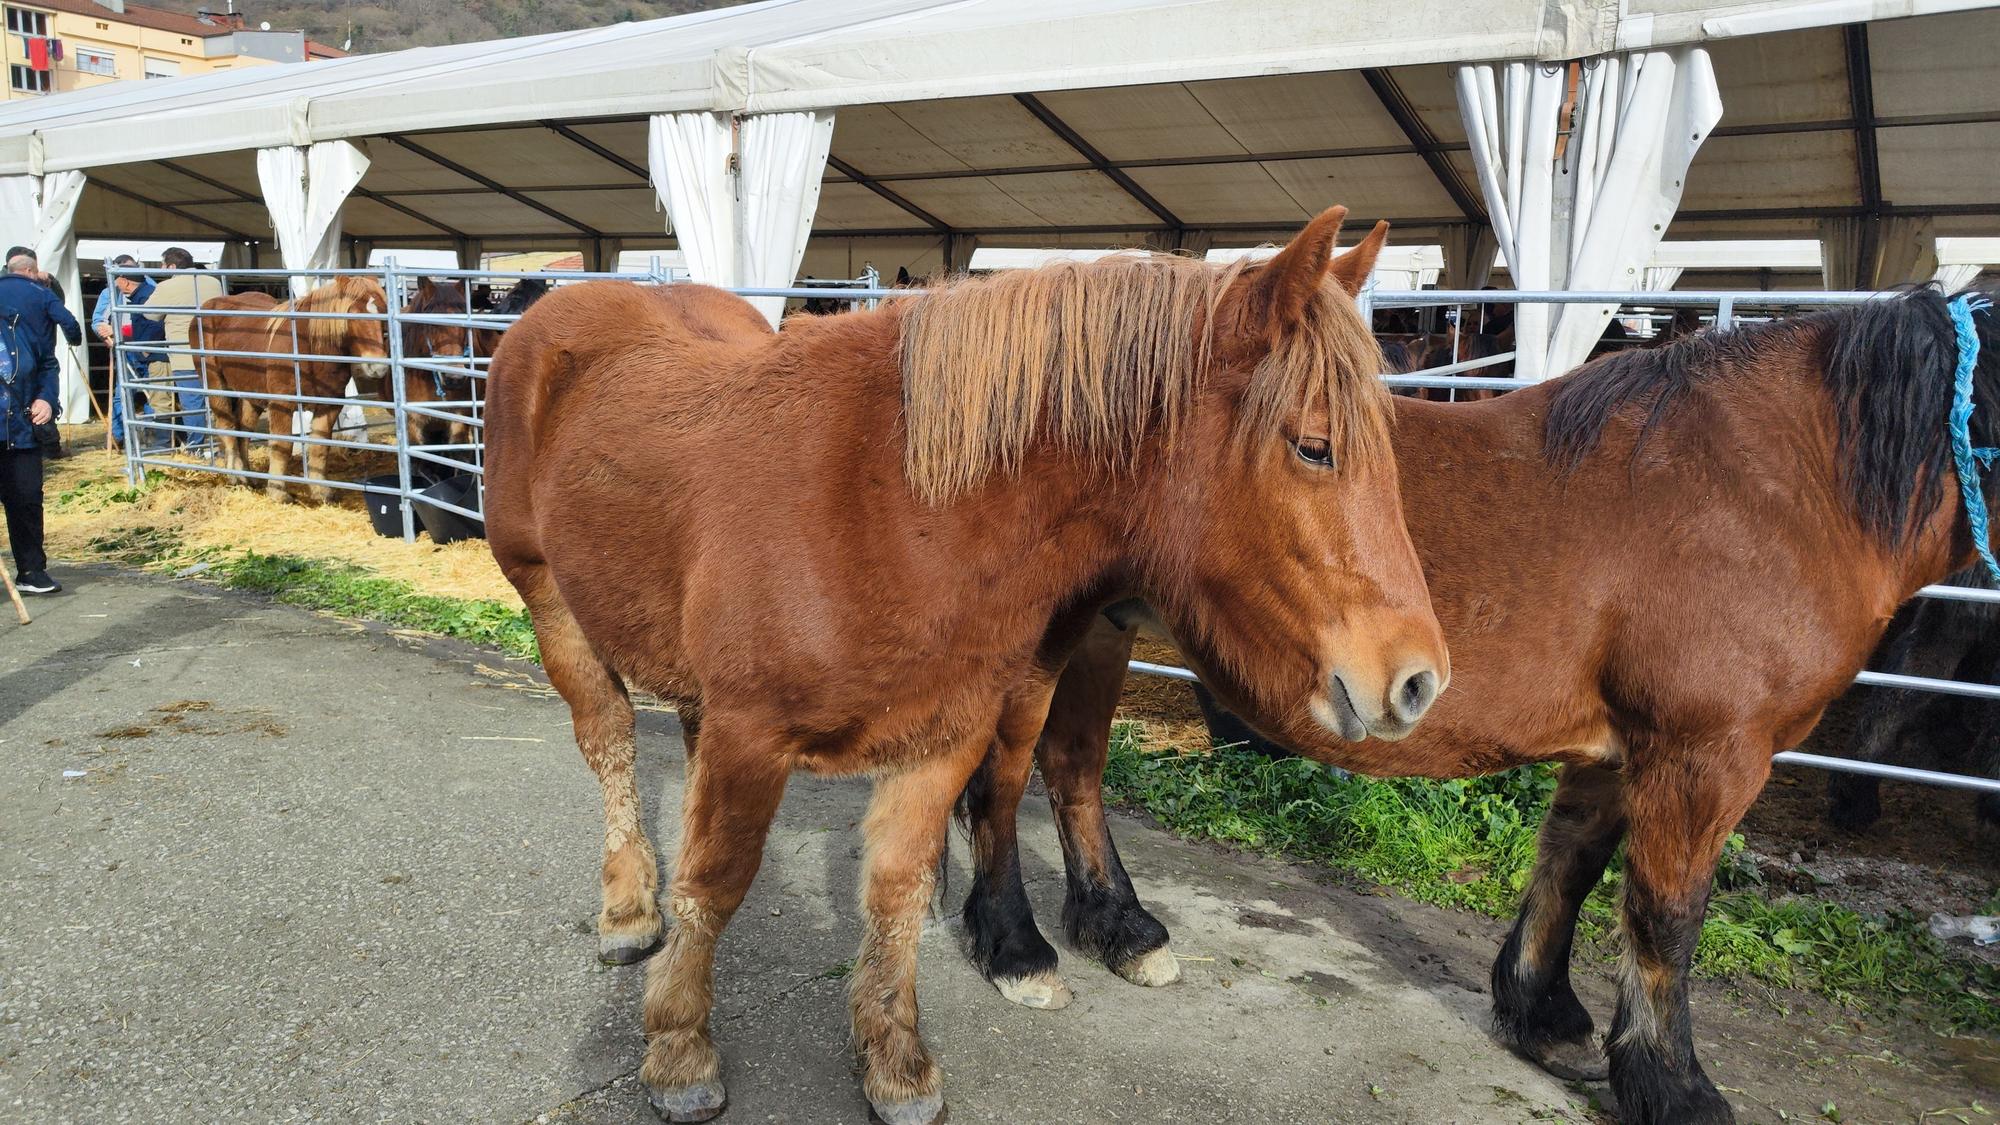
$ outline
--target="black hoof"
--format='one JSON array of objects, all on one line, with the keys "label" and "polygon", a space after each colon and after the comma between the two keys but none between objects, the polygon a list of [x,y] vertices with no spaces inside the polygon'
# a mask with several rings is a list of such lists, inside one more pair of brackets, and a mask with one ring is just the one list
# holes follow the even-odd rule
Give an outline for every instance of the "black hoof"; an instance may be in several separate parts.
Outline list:
[{"label": "black hoof", "polygon": [[625,938],[601,938],[598,957],[602,964],[617,966],[630,965],[644,960],[662,945],[662,935],[656,934],[649,939]]},{"label": "black hoof", "polygon": [[1520,1052],[1522,1056],[1550,1074],[1565,1081],[1604,1082],[1610,1078],[1609,1060],[1593,1040],[1580,1042],[1553,1043]]}]

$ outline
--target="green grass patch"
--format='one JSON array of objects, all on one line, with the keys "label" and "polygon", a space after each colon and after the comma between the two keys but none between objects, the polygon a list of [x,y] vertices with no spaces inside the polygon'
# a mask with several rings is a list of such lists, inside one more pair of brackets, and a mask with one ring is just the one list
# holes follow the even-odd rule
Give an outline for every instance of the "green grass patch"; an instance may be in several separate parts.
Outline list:
[{"label": "green grass patch", "polygon": [[500,649],[510,655],[538,660],[536,641],[527,613],[497,601],[465,599],[423,594],[406,582],[378,577],[358,566],[287,556],[274,556],[251,553],[214,562],[207,574],[229,588],[259,591],[287,604],[434,633]]},{"label": "green grass patch", "polygon": [[[1340,870],[1427,903],[1509,917],[1533,866],[1536,832],[1556,783],[1552,767],[1531,767],[1482,778],[1440,782],[1339,776],[1305,759],[1275,759],[1227,746],[1207,754],[1147,753],[1140,748],[1133,728],[1122,723],[1113,736],[1105,789],[1114,800],[1142,807],[1175,831]],[[1968,1029],[2000,1030],[2000,971],[1952,956],[1913,916],[1871,917],[1820,899],[1767,895],[1739,837],[1732,838],[1719,869],[1717,891],[1697,949],[1696,972],[1709,976],[1810,989],[1841,1003],[1876,1010],[1910,1007]],[[1580,928],[1585,941],[1608,956],[1620,872],[1616,860],[1584,907]]]}]

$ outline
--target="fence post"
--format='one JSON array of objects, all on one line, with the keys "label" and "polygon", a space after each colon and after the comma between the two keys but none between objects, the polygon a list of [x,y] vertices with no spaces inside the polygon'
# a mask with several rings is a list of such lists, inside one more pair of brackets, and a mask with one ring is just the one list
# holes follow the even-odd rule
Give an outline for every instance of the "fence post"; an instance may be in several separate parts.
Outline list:
[{"label": "fence post", "polygon": [[[110,388],[112,399],[109,409],[124,414],[126,440],[124,451],[129,484],[136,488],[144,481],[144,471],[138,456],[146,439],[135,426],[136,418],[129,408],[129,403],[116,397],[128,393],[122,378],[129,354],[120,350],[126,343],[125,329],[130,322],[125,293],[117,288],[118,273],[112,272],[109,281],[114,291],[110,315],[112,338],[110,353]],[[107,415],[106,424],[109,433],[110,419]]]},{"label": "fence post", "polygon": [[1725,295],[1718,300],[1715,324],[1716,329],[1725,331],[1733,327],[1733,298]]},{"label": "fence post", "polygon": [[413,509],[402,330],[400,322],[401,278],[395,257],[389,255],[383,262],[383,288],[385,295],[385,333],[390,359],[389,375],[397,466],[398,496],[404,542],[414,543],[415,538],[415,521]]}]

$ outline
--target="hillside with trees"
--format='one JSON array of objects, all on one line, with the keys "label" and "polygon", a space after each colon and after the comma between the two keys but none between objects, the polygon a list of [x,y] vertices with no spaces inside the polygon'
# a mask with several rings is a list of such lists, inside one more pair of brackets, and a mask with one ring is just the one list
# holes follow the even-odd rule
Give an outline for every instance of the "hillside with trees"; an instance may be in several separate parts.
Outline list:
[{"label": "hillside with trees", "polygon": [[[733,5],[742,0],[360,0],[237,0],[236,7],[252,28],[265,21],[278,30],[304,29],[315,40],[358,53],[375,53],[411,47],[468,42],[602,26],[619,22],[638,21]],[[227,0],[146,0],[154,6],[190,12],[224,10]]]}]

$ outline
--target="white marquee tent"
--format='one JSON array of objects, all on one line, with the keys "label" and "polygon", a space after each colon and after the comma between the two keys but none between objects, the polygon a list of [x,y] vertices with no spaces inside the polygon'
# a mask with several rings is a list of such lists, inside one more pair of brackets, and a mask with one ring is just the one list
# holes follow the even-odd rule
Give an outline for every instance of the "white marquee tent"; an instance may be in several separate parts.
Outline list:
[{"label": "white marquee tent", "polygon": [[[1659,237],[1818,238],[1834,284],[1864,287],[1932,276],[1936,237],[2000,234],[2000,85],[1989,80],[2000,34],[1991,0],[865,0],[769,0],[736,8],[601,29],[97,88],[0,106],[0,186],[0,221],[58,244],[72,238],[225,240],[236,264],[363,262],[378,245],[450,247],[469,261],[483,249],[582,248],[588,264],[612,264],[622,250],[677,247],[699,279],[780,285],[794,276],[965,266],[975,246],[1147,246],[1194,251],[1284,237],[1324,205],[1346,203],[1357,221],[1390,218],[1404,240],[1443,245],[1445,284],[1472,284],[1497,240],[1513,277],[1548,285],[1638,280]],[[73,173],[84,177],[66,226],[60,221]],[[1551,335],[1588,336],[1588,323]]]}]

